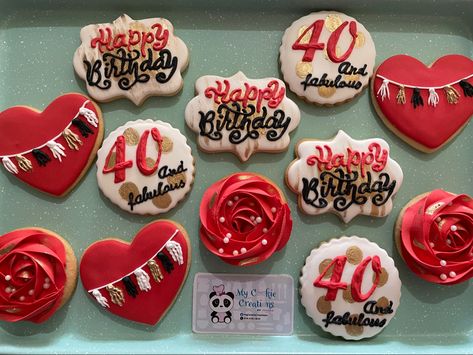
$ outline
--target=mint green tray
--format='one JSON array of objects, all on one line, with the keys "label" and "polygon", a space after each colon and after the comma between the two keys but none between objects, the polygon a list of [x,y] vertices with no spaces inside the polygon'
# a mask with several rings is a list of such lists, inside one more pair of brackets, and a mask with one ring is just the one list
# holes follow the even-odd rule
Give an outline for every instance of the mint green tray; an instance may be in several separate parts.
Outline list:
[{"label": "mint green tray", "polygon": [[[378,119],[371,105],[367,91],[354,101],[336,108],[321,108],[309,105],[291,95],[302,111],[301,124],[293,136],[289,151],[277,155],[259,154],[243,165],[231,154],[203,154],[196,149],[194,133],[185,127],[184,107],[194,95],[194,82],[200,75],[211,74],[229,76],[242,69],[249,78],[278,76],[278,50],[283,31],[296,19],[314,10],[332,9],[342,11],[360,20],[371,33],[376,44],[378,64],[391,55],[402,53],[410,54],[428,63],[447,53],[458,53],[473,57],[473,3],[465,0],[438,1],[417,0],[383,1],[311,1],[307,0],[275,1],[198,1],[111,0],[107,1],[0,1],[0,109],[24,104],[42,108],[59,94],[73,91],[86,92],[83,82],[74,75],[71,56],[79,45],[79,31],[84,25],[111,21],[125,12],[134,18],[165,17],[174,23],[177,35],[185,41],[190,50],[190,65],[184,76],[184,91],[176,97],[150,98],[139,109],[126,99],[103,105],[106,134],[129,120],[154,117],[171,123],[189,137],[197,167],[195,184],[187,199],[162,217],[174,219],[186,227],[192,240],[193,260],[189,277],[174,306],[158,326],[148,327],[123,321],[102,311],[85,293],[80,283],[70,303],[44,324],[0,324],[0,352],[7,353],[258,353],[362,353],[411,352],[465,353],[473,351],[473,287],[467,282],[456,286],[444,287],[429,284],[414,276],[400,259],[393,246],[392,235],[393,224],[402,206],[414,195],[437,188],[473,194],[473,124],[469,125],[453,142],[437,153],[428,155],[413,150],[390,132]],[[294,334],[289,337],[195,335],[191,330],[192,280],[196,272],[287,273],[297,279],[308,252],[322,241],[341,234],[365,236],[387,250],[395,258],[403,283],[401,306],[391,324],[376,338],[354,343],[332,338],[324,333],[308,319],[296,296]],[[401,164],[406,178],[395,201],[393,213],[387,218],[358,217],[348,225],[343,225],[334,214],[315,217],[302,216],[297,209],[295,197],[283,184],[283,172],[292,159],[295,141],[304,137],[330,138],[342,128],[355,138],[382,137],[392,146],[392,156]],[[209,254],[199,242],[197,211],[202,194],[208,185],[226,174],[240,170],[253,171],[267,175],[281,186],[287,194],[295,222],[292,237],[286,248],[261,265],[239,269],[225,264]],[[41,226],[55,231],[69,239],[79,258],[90,243],[110,235],[130,240],[137,230],[154,219],[124,213],[100,194],[96,182],[95,165],[67,198],[57,200],[23,187],[5,173],[0,173],[0,234],[24,226]]]}]

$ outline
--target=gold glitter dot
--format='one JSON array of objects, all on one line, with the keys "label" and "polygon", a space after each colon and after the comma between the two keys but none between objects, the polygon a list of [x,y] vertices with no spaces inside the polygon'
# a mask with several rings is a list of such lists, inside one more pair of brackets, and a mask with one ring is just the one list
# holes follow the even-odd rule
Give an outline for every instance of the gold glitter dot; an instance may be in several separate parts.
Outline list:
[{"label": "gold glitter dot", "polygon": [[296,64],[296,75],[300,78],[305,78],[308,74],[312,73],[312,64],[308,62],[300,62]]},{"label": "gold glitter dot", "polygon": [[321,97],[328,98],[334,95],[336,91],[336,88],[334,87],[329,87],[322,86],[318,87],[318,92]]},{"label": "gold glitter dot", "polygon": [[359,81],[360,77],[360,75],[358,74],[353,74],[351,75],[344,75],[344,79],[346,82],[353,81]]},{"label": "gold glitter dot", "polygon": [[[348,334],[356,337],[361,335],[363,332],[363,328],[362,326],[354,325],[345,325],[345,328]],[[358,319],[359,315],[357,314],[354,314],[350,315],[349,319],[352,320],[355,318]]]},{"label": "gold glitter dot", "polygon": [[126,182],[122,184],[119,189],[119,193],[122,198],[123,199],[127,201],[129,200],[129,196],[131,192],[135,196],[137,196],[139,194],[139,190],[137,186],[132,182]]},{"label": "gold glitter dot", "polygon": [[325,296],[321,296],[317,301],[316,306],[317,310],[322,314],[326,314],[332,310],[331,302],[326,300],[325,301]]},{"label": "gold glitter dot", "polygon": [[125,138],[126,145],[133,146],[137,145],[139,141],[140,137],[139,133],[133,128],[129,127],[124,131],[123,135]]},{"label": "gold glitter dot", "polygon": [[[307,44],[310,42],[311,32],[312,31],[307,31],[304,36],[303,36],[299,42],[301,44]],[[307,26],[303,25],[305,26],[301,26],[298,32],[298,39],[302,34],[307,28]]]},{"label": "gold glitter dot", "polygon": [[342,23],[342,21],[340,17],[336,14],[331,14],[327,16],[325,20],[325,26],[330,32],[334,32]]},{"label": "gold glitter dot", "polygon": [[377,301],[376,305],[379,307],[384,308],[388,307],[390,302],[389,301],[386,297],[382,296],[384,297],[379,298]]},{"label": "gold glitter dot", "polygon": [[[149,157],[147,157],[146,160],[146,166],[149,168],[153,168],[156,162],[155,161],[155,160]],[[157,174],[157,170],[152,174],[150,175],[152,176]]]},{"label": "gold glitter dot", "polygon": [[352,246],[348,248],[346,252],[347,261],[351,264],[355,265],[359,264],[362,261],[363,257],[363,253],[359,247],[355,246]]},{"label": "gold glitter dot", "polygon": [[[335,53],[338,58],[340,57],[342,53],[341,52],[341,48],[337,45],[335,49]],[[324,50],[325,58],[326,60],[330,60],[329,55],[328,57],[327,47],[325,47]]]},{"label": "gold glitter dot", "polygon": [[161,209],[167,208],[171,203],[172,201],[172,199],[168,193],[165,194],[160,196],[155,197],[152,199],[152,203],[157,207]]},{"label": "gold glitter dot", "polygon": [[167,179],[168,183],[171,185],[176,185],[180,183],[182,181],[186,182],[186,177],[185,173],[180,173],[172,176],[168,176]]},{"label": "gold glitter dot", "polygon": [[[381,274],[380,272],[378,287],[382,287],[383,286],[387,283],[389,276],[389,275],[385,268],[381,268]],[[376,275],[373,272],[373,283]]]},{"label": "gold glitter dot", "polygon": [[[332,259],[324,259],[319,265],[319,274],[323,274],[322,273],[332,261]],[[328,278],[331,277],[333,270],[333,264],[327,271],[324,277],[324,278]]]},{"label": "gold glitter dot", "polygon": [[163,136],[162,139],[162,152],[165,153],[171,152],[173,148],[173,142],[169,137],[165,136]]},{"label": "gold glitter dot", "polygon": [[109,159],[108,166],[107,164],[106,168],[109,169],[115,166],[116,162],[116,153],[114,152],[112,152]]},{"label": "gold glitter dot", "polygon": [[363,33],[361,32],[357,32],[357,36],[355,42],[355,46],[358,48],[362,47],[365,43],[365,37]]},{"label": "gold glitter dot", "polygon": [[354,303],[354,301],[352,297],[351,290],[351,285],[347,285],[347,287],[344,291],[343,289],[343,298],[346,302],[350,303]]}]

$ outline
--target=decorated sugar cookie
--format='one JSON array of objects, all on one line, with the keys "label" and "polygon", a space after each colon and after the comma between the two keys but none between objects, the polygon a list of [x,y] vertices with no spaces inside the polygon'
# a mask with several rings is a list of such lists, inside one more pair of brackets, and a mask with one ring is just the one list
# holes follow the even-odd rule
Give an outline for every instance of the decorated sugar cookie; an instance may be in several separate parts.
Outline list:
[{"label": "decorated sugar cookie", "polygon": [[208,250],[229,264],[240,266],[252,265],[262,262],[270,257],[273,253],[282,249],[288,241],[292,230],[292,220],[289,208],[282,192],[273,182],[262,176],[252,173],[235,173],[216,182],[207,189],[202,198],[200,208],[200,217],[201,223],[200,236],[201,240]]},{"label": "decorated sugar cookie", "polygon": [[106,239],[94,243],[86,249],[80,263],[80,275],[83,286],[98,305],[118,316],[137,322],[153,325],[159,322],[169,309],[180,292],[189,271],[191,256],[190,243],[186,232],[182,226],[169,220],[158,220],[147,225],[138,232],[130,244],[118,239]]},{"label": "decorated sugar cookie", "polygon": [[174,95],[181,90],[183,83],[181,74],[188,64],[188,49],[182,40],[174,34],[174,27],[168,20],[161,18],[151,18],[140,20],[134,20],[127,15],[122,15],[111,23],[89,25],[81,29],[80,36],[82,44],[75,52],[73,62],[76,73],[81,79],[85,80],[89,94],[98,101],[109,101],[123,97],[128,98],[136,105],[140,105],[150,96],[165,96]]},{"label": "decorated sugar cookie", "polygon": [[0,320],[9,322],[28,321],[35,323],[41,323],[47,320],[70,299],[75,289],[77,278],[77,262],[73,251],[69,243],[60,236],[51,231],[35,227],[18,229],[0,236]]},{"label": "decorated sugar cookie", "polygon": [[190,190],[194,179],[194,160],[186,139],[180,132],[169,124],[161,121],[145,120],[137,120],[129,122],[113,131],[104,141],[103,145],[97,153],[97,176],[98,184],[104,195],[121,208],[131,213],[140,214],[150,214],[154,215],[168,211],[176,205]]},{"label": "decorated sugar cookie", "polygon": [[70,93],[58,97],[47,106],[42,112],[26,106],[18,106],[12,107],[0,113],[0,158],[6,171],[32,187],[56,197],[64,196],[78,183],[91,165],[103,138],[103,124],[101,112],[98,106],[87,97],[77,93]]},{"label": "decorated sugar cookie", "polygon": [[427,153],[435,151],[455,137],[468,122],[473,113],[473,60],[467,57],[453,54],[442,57],[429,66],[414,58],[407,55],[396,55],[387,59],[377,68],[372,85],[372,100],[379,115],[388,128],[413,147]]},{"label": "decorated sugar cookie", "polygon": [[335,137],[329,140],[303,140],[295,147],[296,159],[289,166],[286,172],[286,183],[292,191],[298,194],[299,207],[304,213],[315,215],[329,212],[337,214],[345,223],[349,222],[359,214],[381,217],[388,215],[392,209],[392,199],[399,189],[403,180],[403,173],[398,163],[391,158],[388,144],[384,140],[377,138],[361,140],[355,140],[340,130]]},{"label": "decorated sugar cookie", "polygon": [[363,25],[353,18],[342,13],[331,11],[321,11],[312,13],[297,20],[285,31],[280,49],[280,56],[281,70],[285,82],[296,95],[310,102],[321,105],[334,105],[343,103],[350,100],[361,93],[368,83],[373,71],[376,53],[374,43],[369,33]]},{"label": "decorated sugar cookie", "polygon": [[197,134],[199,147],[206,152],[231,152],[238,156],[241,161],[247,161],[253,153],[258,151],[276,153],[287,149],[290,141],[289,134],[298,126],[300,119],[300,112],[296,104],[286,97],[286,89],[284,83],[277,78],[249,79],[241,71],[231,77],[227,78],[209,75],[200,77],[196,82],[196,88],[197,96],[192,99],[186,107],[185,116],[187,124]]},{"label": "decorated sugar cookie", "polygon": [[385,328],[394,316],[399,305],[401,290],[401,281],[393,260],[387,253],[376,244],[365,239],[354,236],[348,237],[344,236],[337,239],[333,239],[312,250],[303,267],[300,281],[301,302],[310,318],[325,331],[348,340],[358,340],[369,337],[373,337]]},{"label": "decorated sugar cookie", "polygon": [[435,190],[416,197],[406,204],[397,220],[395,230],[395,240],[400,254],[411,270],[426,281],[445,285],[452,285],[469,280],[473,275],[473,201],[470,196],[463,194],[458,195],[441,190]]}]

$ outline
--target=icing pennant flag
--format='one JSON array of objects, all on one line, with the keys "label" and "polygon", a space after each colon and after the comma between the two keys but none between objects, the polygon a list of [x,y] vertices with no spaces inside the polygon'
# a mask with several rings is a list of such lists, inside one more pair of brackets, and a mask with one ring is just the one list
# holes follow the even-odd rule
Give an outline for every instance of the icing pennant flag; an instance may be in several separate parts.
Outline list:
[{"label": "icing pennant flag", "polygon": [[75,185],[89,166],[102,140],[103,134],[103,127],[100,109],[86,97],[75,93],[59,96],[42,112],[23,106],[12,107],[0,113],[0,130],[2,137],[0,144],[0,158],[5,169],[9,172],[33,187],[55,196],[63,196]]},{"label": "icing pennant flag", "polygon": [[[81,280],[88,293],[95,298],[98,304],[119,316],[135,321],[152,325],[158,322],[170,306],[179,292],[188,273],[190,252],[188,240],[182,227],[170,221],[156,221],[146,226],[139,232],[130,245],[115,239],[109,239],[92,244],[85,252],[80,265]],[[141,311],[146,308],[146,312]]]}]

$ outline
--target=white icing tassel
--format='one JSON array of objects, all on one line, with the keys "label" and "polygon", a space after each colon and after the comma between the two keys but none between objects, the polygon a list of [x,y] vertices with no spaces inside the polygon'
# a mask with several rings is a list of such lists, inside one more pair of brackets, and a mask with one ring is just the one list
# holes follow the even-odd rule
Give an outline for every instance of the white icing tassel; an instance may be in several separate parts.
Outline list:
[{"label": "white icing tassel", "polygon": [[390,98],[390,94],[388,84],[389,86],[389,80],[385,79],[384,79],[382,84],[377,93],[378,96],[381,96],[381,99],[383,102],[386,97],[389,99]]},{"label": "white icing tassel", "polygon": [[47,142],[47,146],[51,151],[53,155],[53,157],[57,159],[61,162],[62,162],[62,157],[65,157],[66,155],[64,151],[65,148],[61,144],[51,140],[52,141]]},{"label": "white icing tassel", "polygon": [[181,265],[184,263],[182,251],[182,249],[179,243],[171,240],[166,243],[166,248],[172,257],[174,261]]},{"label": "white icing tassel", "polygon": [[85,107],[90,101],[88,100],[86,101],[85,101],[81,108],[79,110],[79,115],[81,115],[85,117],[87,119],[88,123],[97,128],[98,124],[98,120],[96,114],[91,110]]},{"label": "white icing tassel", "polygon": [[13,163],[9,157],[3,157],[2,160],[2,162],[4,166],[7,171],[13,174],[18,174],[18,170],[14,163]]},{"label": "white icing tassel", "polygon": [[134,275],[136,276],[137,282],[140,290],[144,291],[148,292],[147,291],[151,290],[150,277],[145,271],[140,268],[139,268],[134,271]]},{"label": "white icing tassel", "polygon": [[436,107],[439,102],[439,96],[436,91],[435,89],[431,88],[429,90],[428,104],[431,106]]},{"label": "white icing tassel", "polygon": [[97,290],[93,290],[92,293],[95,298],[100,305],[105,308],[109,308],[109,305],[107,299],[103,296],[101,295],[100,291],[96,289]]}]

